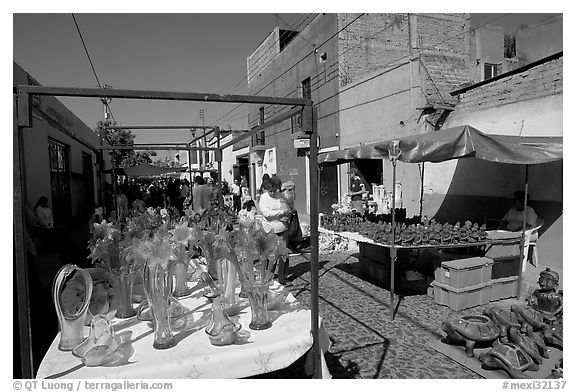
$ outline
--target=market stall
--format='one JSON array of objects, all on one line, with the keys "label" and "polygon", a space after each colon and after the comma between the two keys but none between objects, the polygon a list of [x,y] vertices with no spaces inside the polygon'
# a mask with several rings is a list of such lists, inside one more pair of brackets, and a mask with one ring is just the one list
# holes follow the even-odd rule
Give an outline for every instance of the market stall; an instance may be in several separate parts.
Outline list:
[{"label": "market stall", "polygon": [[[22,128],[31,127],[33,120],[29,109],[32,95],[40,95],[107,98],[162,100],[192,101],[281,105],[290,107],[281,114],[226,143],[221,145],[217,126],[214,130],[218,147],[171,147],[180,150],[213,150],[219,167],[218,182],[220,183],[222,153],[224,149],[273,125],[289,119],[298,114],[302,114],[305,131],[316,140],[316,130],[312,118],[312,101],[308,99],[212,94],[123,90],[96,88],[67,88],[23,85],[15,88],[14,159],[14,219],[15,265],[17,288],[20,345],[22,349],[21,366],[23,375],[28,378],[33,377],[31,354],[31,340],[28,307],[28,278],[26,265],[24,207],[25,193],[22,179],[25,174],[21,160],[24,147],[22,141]],[[312,346],[311,364],[315,379],[328,374],[322,364],[322,351],[320,347],[320,325],[318,303],[318,176],[317,164],[318,146],[313,142],[310,147],[310,180],[311,198],[310,202],[311,222],[311,308],[310,312],[295,312],[284,319],[289,325],[288,329],[296,338],[287,340],[289,344],[275,347],[268,344],[273,340],[285,338],[287,330],[273,328],[262,334],[260,330],[270,328],[272,324],[267,321],[262,325],[256,323],[253,329],[254,318],[262,318],[261,312],[252,312],[251,329],[258,331],[253,337],[262,337],[263,350],[284,358],[273,365],[263,364],[261,370],[265,372],[287,365],[286,355],[292,359]],[[174,301],[166,297],[169,282],[164,279],[164,284],[157,280],[147,293],[153,317],[154,338],[153,347],[157,349],[170,349],[178,351],[187,344],[177,345],[172,336],[167,345],[157,341],[163,334],[157,329],[170,323]],[[90,331],[98,331],[96,341],[105,340],[107,345],[95,346],[85,354],[91,354],[82,359],[91,363],[97,358],[97,366],[115,360],[131,353],[116,351],[130,343],[140,344],[139,339],[147,340],[140,334],[137,342],[131,339],[125,341],[113,334],[114,328],[105,326],[110,322],[102,315],[95,326],[93,318]],[[89,341],[91,335],[86,339],[78,325],[83,326],[89,303],[86,299],[92,293],[92,284],[87,277],[85,295],[81,309],[72,314],[63,312],[59,307],[61,302],[56,300],[61,332],[57,350],[71,351],[82,343]],[[226,347],[233,344],[238,336],[235,321],[219,329],[219,333],[209,338],[212,344],[225,342]],[[239,356],[230,355],[232,362],[237,364],[247,352],[257,346],[246,344],[247,348],[233,345],[225,348],[231,351],[240,347]],[[257,279],[244,277],[254,290],[261,290],[256,283],[271,276],[268,266]],[[67,361],[58,360],[49,352],[46,362],[49,369],[57,362],[75,361],[70,352],[53,354],[57,356],[61,354],[67,355]],[[153,311],[157,295],[165,297],[161,310]],[[159,265],[155,265],[147,271],[161,277],[164,273]],[[255,374],[254,368],[248,372],[226,375],[231,377]],[[101,145],[100,150],[115,150],[123,147]],[[100,227],[101,233],[109,233],[115,229],[111,227]],[[148,245],[148,254],[155,252],[160,248]],[[173,237],[182,234],[182,229],[171,231]],[[64,279],[71,271],[63,271],[59,278]],[[160,324],[158,317],[163,312],[165,320]],[[153,363],[160,357],[157,352],[147,347],[158,356],[149,363]],[[260,303],[266,295],[259,293]],[[146,148],[135,146],[126,146],[125,148]],[[260,260],[260,265],[265,265],[265,258]],[[203,339],[209,339],[202,329]],[[294,334],[294,328],[300,330],[298,334]],[[120,274],[116,277],[121,280],[124,275]],[[128,307],[128,314],[135,310]],[[309,323],[302,320],[309,316]],[[171,149],[150,147],[147,149]],[[54,295],[59,295],[60,291],[54,291]],[[236,246],[231,244],[230,251]],[[145,283],[151,279],[145,277]],[[102,161],[99,168],[103,169]]]},{"label": "market stall", "polygon": [[[285,287],[275,283],[271,290],[276,295],[286,297],[286,301],[268,309],[275,327],[260,331],[252,331],[248,328],[251,318],[251,310],[246,298],[240,305],[242,312],[231,318],[242,326],[242,339],[232,345],[224,346],[211,346],[203,327],[208,323],[211,308],[210,301],[204,297],[199,285],[181,303],[187,310],[185,315],[175,323],[175,332],[176,346],[169,350],[160,351],[153,348],[153,332],[145,321],[130,319],[123,320],[115,319],[112,325],[116,335],[129,335],[134,353],[126,364],[119,366],[85,366],[80,357],[58,349],[60,335],[55,338],[39,368],[36,378],[73,378],[77,379],[94,378],[139,379],[159,378],[163,379],[182,378],[244,378],[285,368],[307,353],[313,345],[313,339],[310,333],[310,311],[300,304]],[[327,352],[329,341],[326,332],[321,326],[320,331],[321,347],[323,352]],[[323,359],[323,377],[330,376]],[[85,326],[85,336],[89,335],[89,329]],[[307,370],[312,372],[312,366],[307,366]]]},{"label": "market stall", "polygon": [[[396,164],[398,160],[409,163],[428,162],[442,162],[447,160],[464,158],[479,159],[505,164],[530,165],[562,160],[562,138],[554,137],[530,137],[495,135],[487,135],[470,126],[466,125],[428,133],[410,136],[403,138],[379,142],[338,151],[327,152],[319,155],[319,164],[327,165],[332,164],[340,164],[353,161],[357,159],[390,159],[393,169],[393,177],[392,184],[396,184]],[[391,263],[390,289],[391,293],[390,308],[390,318],[394,318],[394,268],[397,257],[398,245],[395,240],[397,228],[395,213],[395,209],[391,209],[391,240],[389,244]],[[522,267],[520,262],[518,273],[518,298],[520,294],[522,278]],[[528,176],[526,171],[524,211],[526,211],[528,188],[527,180]],[[521,235],[520,250],[520,259],[523,259],[525,238]],[[526,217],[524,213],[524,220],[522,232],[525,232]],[[395,187],[392,191],[392,200],[395,200]]]}]

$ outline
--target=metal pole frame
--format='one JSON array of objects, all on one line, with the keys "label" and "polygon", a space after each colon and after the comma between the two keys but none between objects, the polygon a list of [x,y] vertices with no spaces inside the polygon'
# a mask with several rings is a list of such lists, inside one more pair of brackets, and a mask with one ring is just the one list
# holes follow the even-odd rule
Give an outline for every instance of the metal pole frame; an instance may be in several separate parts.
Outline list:
[{"label": "metal pole frame", "polygon": [[523,222],[522,227],[522,232],[520,244],[520,258],[518,270],[518,276],[517,291],[516,295],[518,301],[520,299],[522,291],[523,269],[523,263],[525,251],[525,246],[527,211],[528,189],[528,171],[529,165],[525,165],[525,170],[524,198]]},{"label": "metal pole frame", "polygon": [[395,264],[397,256],[397,251],[395,245],[396,222],[395,217],[395,213],[396,205],[395,201],[396,191],[396,159],[392,159],[391,162],[393,167],[392,202],[391,220],[392,232],[391,231],[392,237],[390,251],[390,261],[391,265],[390,274],[390,301],[389,305],[390,311],[390,320],[392,321],[394,318],[395,276]]},{"label": "metal pole frame", "polygon": [[14,217],[13,221],[14,237],[13,241],[14,247],[14,272],[16,283],[16,292],[18,308],[18,314],[20,357],[21,378],[33,378],[33,361],[31,327],[30,307],[28,283],[28,260],[25,229],[26,224],[24,211],[26,200],[26,189],[24,159],[23,127],[19,125],[18,117],[23,115],[30,120],[30,97],[27,95],[14,100],[14,108],[15,112],[13,134],[13,207]]},{"label": "metal pole frame", "polygon": [[[231,141],[217,148],[220,159],[224,149],[250,136],[256,132],[286,120],[301,111],[303,115],[303,124],[310,125],[311,129],[304,130],[311,134],[311,143],[309,160],[310,174],[310,226],[311,248],[310,268],[311,276],[311,331],[313,338],[314,378],[322,378],[321,353],[319,342],[318,264],[318,207],[319,203],[318,182],[318,133],[313,114],[313,103],[312,99],[296,98],[283,98],[266,96],[213,94],[155,91],[123,90],[104,88],[75,88],[20,85],[14,88],[17,102],[17,111],[15,128],[32,127],[30,108],[30,95],[64,96],[73,97],[119,98],[152,100],[198,101],[209,102],[262,104],[296,106],[285,113],[237,137]],[[18,296],[19,304],[21,300],[27,301],[28,285],[28,277],[26,269],[26,256],[16,254],[16,260],[17,270],[23,270],[24,275],[18,278],[19,287]],[[24,236],[24,226],[22,220],[15,220],[14,225],[15,242]],[[19,317],[29,322],[28,307],[19,307]],[[20,334],[31,333],[27,322],[25,326],[20,323]],[[26,195],[17,193],[15,187],[14,199],[19,198],[22,207]],[[31,352],[30,340],[24,339],[25,348]],[[18,149],[21,154],[23,150],[18,145]],[[23,371],[26,370],[23,363]]]}]

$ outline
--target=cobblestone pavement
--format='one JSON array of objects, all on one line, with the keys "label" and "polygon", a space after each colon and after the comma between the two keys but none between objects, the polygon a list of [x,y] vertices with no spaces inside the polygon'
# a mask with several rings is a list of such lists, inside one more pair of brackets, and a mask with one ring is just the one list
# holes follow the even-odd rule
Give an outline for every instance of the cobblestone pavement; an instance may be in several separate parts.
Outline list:
[{"label": "cobblestone pavement", "polygon": [[[393,321],[389,319],[389,291],[370,282],[360,272],[357,253],[319,254],[319,303],[322,322],[333,344],[326,356],[327,364],[333,378],[392,378],[396,379],[417,378],[481,378],[477,374],[428,346],[427,342],[433,339],[441,339],[440,326],[443,320],[458,313],[467,314],[481,312],[483,307],[455,312],[445,306],[435,304],[433,299],[424,294],[402,296]],[[310,305],[310,289],[309,254],[290,258],[289,280],[292,293],[304,304]],[[303,360],[287,369],[267,375],[267,377],[296,378],[302,376]]]}]

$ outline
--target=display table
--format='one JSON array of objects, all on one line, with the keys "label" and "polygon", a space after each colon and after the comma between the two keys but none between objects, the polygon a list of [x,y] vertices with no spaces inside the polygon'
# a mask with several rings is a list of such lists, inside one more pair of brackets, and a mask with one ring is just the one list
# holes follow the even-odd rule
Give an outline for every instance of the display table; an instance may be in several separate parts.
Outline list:
[{"label": "display table", "polygon": [[[495,245],[513,245],[520,244],[520,235],[508,238],[488,239],[481,242],[472,242],[452,244],[453,243],[445,244],[441,244],[433,245],[429,244],[423,245],[410,245],[406,246],[400,245],[395,245],[395,249],[437,249],[460,248]],[[391,248],[391,244],[384,244],[376,242],[356,232],[337,232],[329,230],[323,228],[319,228],[319,231],[327,234],[337,235],[361,243],[366,243],[379,246],[386,248]]]},{"label": "display table", "polygon": [[[179,300],[189,311],[175,323],[174,337],[176,344],[173,348],[158,351],[152,347],[154,333],[149,322],[141,321],[134,317],[122,320],[114,319],[112,323],[116,334],[130,333],[135,352],[127,364],[115,367],[87,367],[82,364],[81,359],[68,352],[58,350],[59,334],[54,340],[38,369],[36,378],[72,378],[76,379],[93,378],[133,379],[172,378],[241,378],[266,373],[285,368],[307,353],[312,348],[313,338],[311,331],[311,311],[301,304],[296,299],[286,288],[275,282],[271,289],[275,294],[285,290],[287,294],[286,302],[269,313],[273,326],[267,330],[257,331],[250,330],[248,326],[251,320],[251,310],[247,299],[240,298],[241,313],[230,318],[234,321],[241,323],[243,331],[248,331],[250,335],[243,343],[220,347],[212,346],[204,329],[210,317],[211,311],[211,304],[202,294],[201,284],[197,285],[191,296]],[[329,349],[329,340],[326,331],[320,324],[320,347],[323,354]],[[322,374],[325,379],[331,377],[326,365],[322,354]],[[85,337],[89,327],[85,327]],[[307,372],[312,370],[307,365]],[[307,364],[312,362],[310,357]]]}]

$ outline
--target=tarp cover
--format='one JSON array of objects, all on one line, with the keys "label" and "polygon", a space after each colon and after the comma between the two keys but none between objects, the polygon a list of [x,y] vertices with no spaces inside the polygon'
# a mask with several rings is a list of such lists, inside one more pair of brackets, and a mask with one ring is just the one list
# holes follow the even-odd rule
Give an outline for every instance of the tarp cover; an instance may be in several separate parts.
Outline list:
[{"label": "tarp cover", "polygon": [[358,159],[381,159],[388,158],[388,146],[394,140],[398,140],[401,153],[398,160],[405,162],[441,162],[453,159],[464,158],[475,158],[494,162],[510,164],[536,164],[562,160],[563,152],[563,137],[527,137],[519,136],[487,135],[470,126],[466,125],[422,134],[384,141],[346,149],[319,154],[318,164],[339,164]]},{"label": "tarp cover", "polygon": [[186,169],[181,167],[173,168],[168,168],[156,166],[152,165],[148,163],[143,163],[134,166],[123,168],[125,175],[130,176],[153,176],[184,171]]}]

